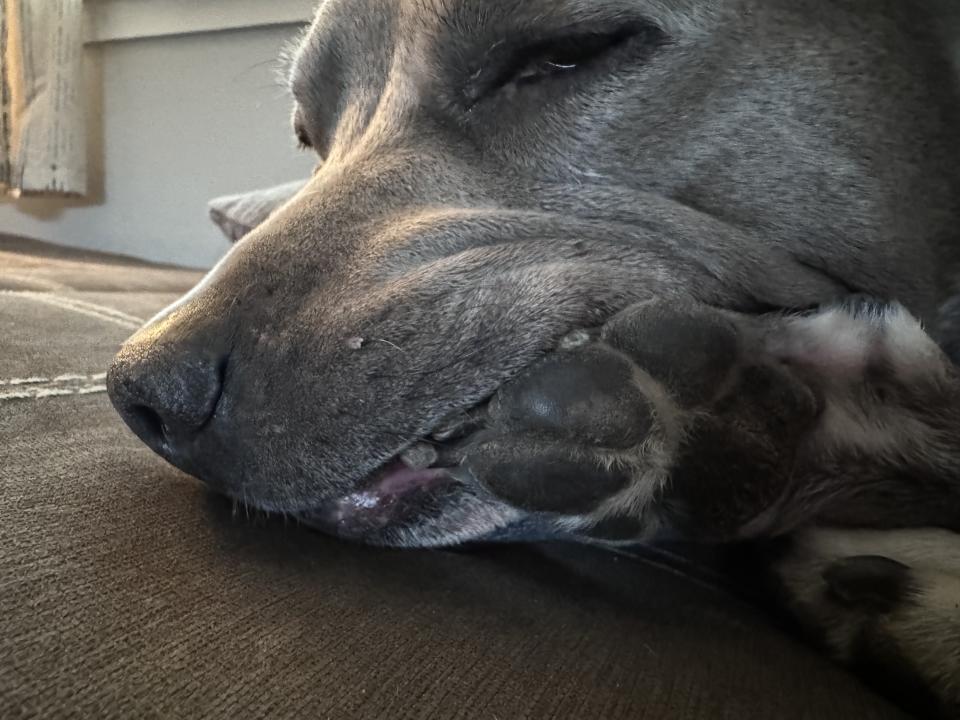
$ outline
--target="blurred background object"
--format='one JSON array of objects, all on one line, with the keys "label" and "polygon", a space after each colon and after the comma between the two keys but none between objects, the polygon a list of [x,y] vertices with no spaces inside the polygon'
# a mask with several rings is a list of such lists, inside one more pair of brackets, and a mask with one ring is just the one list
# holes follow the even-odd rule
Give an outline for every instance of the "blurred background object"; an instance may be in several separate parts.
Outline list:
[{"label": "blurred background object", "polygon": [[85,194],[87,189],[85,114],[83,104],[82,79],[83,9],[82,0],[4,0],[0,14],[0,189],[15,197],[25,193]]},{"label": "blurred background object", "polygon": [[308,177],[315,161],[307,154],[297,152],[290,124],[290,101],[281,77],[280,50],[299,34],[312,15],[314,0],[203,0],[0,0],[6,17],[14,5],[35,6],[55,24],[82,6],[82,42],[70,70],[81,117],[74,126],[80,134],[75,149],[83,148],[85,188],[58,195],[24,192],[15,198],[0,192],[0,234],[28,237],[70,247],[111,252],[156,261],[207,269],[229,248],[229,242],[209,218],[207,203],[214,198]]}]

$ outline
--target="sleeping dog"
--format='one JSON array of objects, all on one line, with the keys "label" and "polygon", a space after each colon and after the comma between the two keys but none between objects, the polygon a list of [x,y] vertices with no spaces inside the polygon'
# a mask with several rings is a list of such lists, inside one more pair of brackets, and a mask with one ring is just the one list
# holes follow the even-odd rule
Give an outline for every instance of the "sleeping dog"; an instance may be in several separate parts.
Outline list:
[{"label": "sleeping dog", "polygon": [[311,182],[232,250],[199,286],[126,343],[108,376],[111,399],[132,429],[167,460],[242,503],[288,515],[342,537],[389,546],[438,546],[477,540],[582,539],[612,542],[681,538],[718,543],[795,535],[794,547],[776,564],[790,607],[845,661],[865,660],[927,689],[947,714],[960,707],[960,514],[960,376],[945,352],[957,338],[945,313],[960,250],[960,119],[951,40],[960,20],[948,1],[880,0],[326,0],[290,56],[295,135],[320,158]]}]

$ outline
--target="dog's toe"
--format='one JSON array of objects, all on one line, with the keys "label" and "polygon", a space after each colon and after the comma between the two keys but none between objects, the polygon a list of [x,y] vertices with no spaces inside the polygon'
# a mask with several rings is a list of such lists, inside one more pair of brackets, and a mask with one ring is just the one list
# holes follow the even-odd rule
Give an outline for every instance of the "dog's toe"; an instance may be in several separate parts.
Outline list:
[{"label": "dog's toe", "polygon": [[632,380],[636,369],[627,357],[600,343],[593,343],[551,355],[524,375],[506,386],[495,396],[490,407],[490,423],[505,432],[515,431],[540,434],[551,438],[617,449],[632,447],[644,441],[653,425],[653,411],[641,388]]},{"label": "dog's toe", "polygon": [[715,398],[738,363],[741,354],[739,332],[733,323],[720,312],[701,305],[654,302],[631,307],[613,319],[603,330],[603,340],[626,354],[653,378],[666,384],[675,398],[685,407],[695,407],[708,404]]},{"label": "dog's toe", "polygon": [[589,448],[543,440],[533,435],[517,435],[510,437],[492,438],[470,449],[460,469],[498,498],[522,510],[569,515],[580,515],[589,513],[606,500],[624,489],[632,480],[627,472],[614,466],[605,466],[597,461]]}]

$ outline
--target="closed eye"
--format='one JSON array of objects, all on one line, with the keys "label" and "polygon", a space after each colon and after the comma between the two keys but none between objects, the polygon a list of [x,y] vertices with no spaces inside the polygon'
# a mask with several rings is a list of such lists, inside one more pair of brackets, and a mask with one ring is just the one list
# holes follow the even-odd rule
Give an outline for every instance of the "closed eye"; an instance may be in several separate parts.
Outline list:
[{"label": "closed eye", "polygon": [[302,111],[299,106],[295,110],[293,118],[293,127],[297,142],[300,150],[305,150],[313,148],[313,144],[307,130]]},{"label": "closed eye", "polygon": [[304,128],[300,127],[295,127],[295,133],[299,150],[305,151],[311,149],[313,146],[309,136]]},{"label": "closed eye", "polygon": [[498,57],[492,61],[492,67],[475,74],[479,84],[467,89],[468,103],[472,105],[484,97],[510,85],[519,86],[535,84],[556,77],[576,74],[599,64],[616,51],[637,44],[645,50],[664,44],[667,38],[664,32],[649,23],[630,23],[608,31],[575,32],[568,35],[546,39],[504,49],[497,53]]},{"label": "closed eye", "polygon": [[301,109],[297,107],[294,114],[293,123],[293,127],[297,143],[299,149],[304,151],[309,150],[315,151],[318,155],[323,156],[323,148],[314,139],[311,135],[308,129]]}]

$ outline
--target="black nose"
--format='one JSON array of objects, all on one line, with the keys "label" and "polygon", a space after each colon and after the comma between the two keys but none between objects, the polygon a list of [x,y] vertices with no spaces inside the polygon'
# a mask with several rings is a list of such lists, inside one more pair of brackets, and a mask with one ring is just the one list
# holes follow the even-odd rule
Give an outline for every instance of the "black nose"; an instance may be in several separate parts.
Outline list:
[{"label": "black nose", "polygon": [[215,412],[223,390],[223,381],[227,366],[227,355],[218,355],[197,343],[169,342],[150,337],[149,332],[144,339],[133,338],[120,351],[108,373],[107,386],[112,403],[133,432],[157,453],[179,464],[189,451],[193,439],[209,423]]}]

